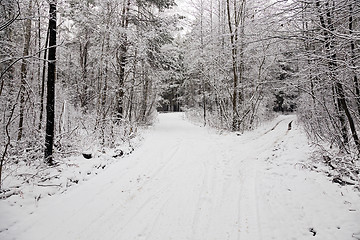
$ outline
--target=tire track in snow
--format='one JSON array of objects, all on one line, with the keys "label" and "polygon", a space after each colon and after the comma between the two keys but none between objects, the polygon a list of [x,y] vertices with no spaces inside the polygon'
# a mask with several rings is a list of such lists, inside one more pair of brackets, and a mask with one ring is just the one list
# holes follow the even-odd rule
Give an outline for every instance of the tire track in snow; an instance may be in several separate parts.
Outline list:
[{"label": "tire track in snow", "polygon": [[169,157],[164,158],[166,159],[165,163],[162,163],[160,167],[156,168],[150,175],[147,180],[144,181],[141,185],[137,187],[138,192],[150,182],[156,180],[155,178],[161,174],[173,161],[180,148],[180,143],[178,143],[175,147],[173,151],[169,154]]},{"label": "tire track in snow", "polygon": [[[154,192],[144,200],[141,201],[141,204],[136,211],[129,216],[128,217],[125,213],[122,217],[123,217],[127,219],[125,224],[120,227],[114,236],[115,237],[121,237],[121,232],[122,232],[137,220],[137,218],[145,209],[149,207],[149,205],[150,205],[155,207],[159,205],[159,204],[163,206],[158,213],[158,217],[161,213],[161,210],[165,205],[168,201],[170,197],[166,198],[165,203],[161,204],[164,200],[163,195],[170,189],[172,184],[170,183],[169,183],[157,192]],[[141,230],[139,234],[143,235],[144,231],[145,233],[147,229],[150,225],[154,226],[155,222],[151,221],[149,225],[148,223],[143,230]],[[112,238],[115,239],[117,238]]]},{"label": "tire track in snow", "polygon": [[[145,181],[140,184],[136,186],[136,191],[131,194],[126,200],[124,204],[125,207],[132,202],[136,201],[136,197],[137,198],[141,197],[146,194],[149,194],[150,196],[141,201],[141,206],[137,209],[135,213],[130,216],[126,216],[128,222],[124,226],[120,228],[120,232],[130,225],[146,208],[147,210],[149,205],[156,206],[164,201],[163,196],[165,192],[165,202],[157,215],[160,216],[161,210],[166,204],[169,200],[170,196],[166,196],[166,192],[171,188],[173,182],[165,183],[161,182],[159,183],[165,186],[161,190],[153,192],[153,188],[154,189],[158,188],[159,178],[162,174],[166,174],[166,170],[174,164],[175,157],[181,148],[182,141],[177,141],[175,146],[171,147],[171,152],[160,158],[165,159],[164,164],[161,160],[161,165],[153,170],[150,175]],[[155,223],[151,223],[145,227],[145,231],[149,228],[153,229]],[[152,165],[151,162],[146,169],[151,169]]]},{"label": "tire track in snow", "polygon": [[[206,163],[203,162],[204,173],[203,175],[202,182],[201,186],[199,190],[197,202],[192,222],[192,235],[191,239],[199,239],[198,236],[200,233],[200,237],[208,228],[209,223],[205,222],[206,223],[200,222],[205,220],[202,214],[204,214],[208,213],[210,209],[212,205],[212,201],[210,198],[212,192],[209,186],[211,187],[211,177],[209,174],[209,168]],[[199,231],[199,228],[201,228],[201,231]],[[207,210],[208,212],[204,212]],[[208,206],[207,208],[205,207]]]},{"label": "tire track in snow", "polygon": [[[258,200],[258,162],[262,160],[262,156],[271,154],[273,149],[279,141],[284,141],[284,139],[288,133],[286,120],[293,120],[292,116],[279,121],[269,130],[255,138],[239,140],[243,147],[235,153],[235,160],[237,155],[241,156],[243,163],[240,169],[241,183],[241,189],[238,195],[238,214],[239,230],[237,235],[237,239],[252,239],[250,240],[262,239],[262,234],[260,224],[260,212]],[[264,142],[263,139],[269,139],[268,144],[259,146],[258,143]],[[278,135],[278,131],[284,131],[284,133],[274,139],[273,138]],[[241,155],[242,150],[249,153],[245,156]],[[280,128],[274,133],[275,128]],[[250,148],[252,151],[246,151]]]},{"label": "tire track in snow", "polygon": [[160,209],[160,210],[157,214],[154,220],[152,221],[151,226],[151,230],[149,232],[148,237],[147,235],[146,240],[150,240],[150,238],[153,234],[155,229],[155,226],[158,225],[160,219],[163,213],[163,211],[169,202],[171,198],[172,197],[168,197],[168,198],[164,203]]},{"label": "tire track in snow", "polygon": [[[116,213],[120,213],[120,216],[125,217],[128,221],[121,229],[123,229],[130,224],[141,214],[143,210],[161,203],[162,199],[157,199],[171,187],[171,183],[163,182],[159,182],[157,178],[162,175],[173,162],[181,145],[181,141],[177,141],[176,144],[166,148],[171,149],[170,152],[166,152],[161,158],[161,164],[159,163],[154,165],[149,162],[141,171],[136,170],[142,165],[148,161],[142,159],[133,165],[129,172],[116,179],[123,184],[127,182],[129,190],[122,191],[123,194],[129,193],[129,196],[125,198],[119,196],[120,198],[118,203],[117,201],[113,207],[102,212],[95,218],[85,227],[83,229],[79,229],[80,235],[78,236],[86,236],[92,229],[96,229],[99,222],[107,222],[111,221]],[[151,172],[146,180],[140,181],[135,180],[135,177],[139,178],[139,175],[150,171]],[[130,217],[127,211],[122,210],[129,207],[134,208],[134,203],[138,206],[136,210],[132,212]],[[110,225],[110,229],[115,232],[120,231],[115,227]],[[153,191],[154,187],[161,188],[159,191]],[[87,239],[92,239],[90,234]],[[111,190],[116,191],[113,186]],[[137,173],[133,172],[134,168]],[[147,176],[145,174],[141,177]]]}]

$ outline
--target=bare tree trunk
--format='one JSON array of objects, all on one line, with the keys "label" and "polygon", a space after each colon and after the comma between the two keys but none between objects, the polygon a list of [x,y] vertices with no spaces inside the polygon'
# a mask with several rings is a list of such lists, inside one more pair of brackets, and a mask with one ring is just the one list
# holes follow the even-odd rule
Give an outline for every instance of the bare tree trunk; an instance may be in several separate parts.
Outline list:
[{"label": "bare tree trunk", "polygon": [[80,42],[80,63],[82,74],[82,89],[80,93],[81,107],[83,112],[86,113],[87,111],[87,106],[89,99],[88,85],[87,76],[88,56],[88,49],[90,42],[88,38],[88,31],[89,30],[85,29],[85,42],[83,43]]},{"label": "bare tree trunk", "polygon": [[339,102],[341,106],[341,107],[344,111],[346,116],[349,123],[350,128],[352,135],[354,141],[356,146],[359,153],[360,155],[360,141],[356,131],[355,125],[349,109],[348,108],[347,103],[345,97],[345,93],[343,87],[341,83],[337,82],[336,84],[336,88],[339,95]]},{"label": "bare tree trunk", "polygon": [[344,144],[348,144],[347,128],[345,120],[345,116],[347,118],[350,128],[354,142],[360,155],[360,143],[352,116],[347,104],[346,100],[346,96],[343,85],[340,81],[335,75],[335,71],[337,67],[337,56],[335,50],[334,52],[333,39],[334,27],[332,19],[331,11],[329,7],[329,2],[324,3],[327,8],[326,10],[327,26],[325,20],[321,13],[320,8],[320,4],[318,0],[317,0],[315,4],[319,11],[320,24],[323,28],[325,41],[325,50],[327,51],[329,60],[328,65],[329,65],[330,77],[335,85],[335,90],[337,95],[337,99],[340,115],[340,120],[341,128],[343,136]]},{"label": "bare tree trunk", "polygon": [[[200,62],[200,74],[202,90],[202,94],[203,110],[203,116],[204,126],[206,126],[207,120],[207,114],[206,95],[206,89],[205,84],[206,84],[205,80],[204,71],[204,67],[202,62]],[[204,35],[203,30],[203,13],[204,11],[203,0],[201,0],[200,5],[201,3],[200,10],[200,41],[201,55],[203,55],[204,44],[203,35]],[[212,15],[210,15],[211,19],[211,26],[212,24]]]},{"label": "bare tree trunk", "polygon": [[[39,126],[38,127],[40,131],[42,127],[43,116],[44,108],[44,102],[45,86],[46,68],[46,61],[43,62],[42,77],[40,93],[40,109],[39,122]],[[49,28],[48,28],[46,37],[44,54],[42,58],[47,59],[47,55],[48,49],[47,50],[49,38]]]},{"label": "bare tree trunk", "polygon": [[229,32],[230,30],[230,38],[232,58],[232,63],[233,81],[233,85],[232,108],[232,112],[233,116],[232,123],[232,130],[236,132],[239,128],[238,109],[238,84],[239,78],[238,74],[239,70],[238,61],[238,46],[237,42],[238,38],[238,28],[239,24],[238,20],[237,5],[236,0],[234,0],[234,27],[231,19],[230,2],[229,0],[226,0],[227,13]]},{"label": "bare tree trunk", "polygon": [[9,148],[11,143],[10,130],[9,128],[14,115],[15,109],[20,95],[20,91],[19,89],[16,100],[10,112],[10,116],[8,118],[7,122],[5,126],[6,139],[6,143],[4,147],[4,149],[1,155],[0,164],[0,190],[2,187],[2,174],[3,168],[8,151],[8,147]]},{"label": "bare tree trunk", "polygon": [[56,30],[57,28],[56,24],[57,20],[56,19],[57,0],[54,0],[49,3],[50,7],[49,12],[50,17],[49,22],[49,44],[48,67],[47,94],[46,115],[47,118],[46,123],[45,149],[44,154],[45,161],[50,165],[54,165],[53,152],[54,133],[55,123],[55,89],[56,67],[56,40],[57,34]]},{"label": "bare tree trunk", "polygon": [[[101,65],[99,70],[98,83],[100,93],[98,97],[97,116],[97,123],[99,123],[102,138],[101,145],[105,145],[106,141],[105,134],[105,128],[106,124],[105,122],[107,114],[106,105],[107,100],[108,80],[108,61],[106,57],[105,60],[105,70],[104,67],[104,63],[103,65],[105,52],[108,52],[109,38],[109,36],[103,36],[102,40],[101,49],[100,61]],[[106,28],[108,31],[108,24],[107,22]]]},{"label": "bare tree trunk", "polygon": [[[360,91],[359,82],[356,71],[354,70],[353,73],[353,80],[355,88],[355,94],[357,106],[357,110],[359,115],[360,115]],[[354,30],[353,29],[353,20],[354,22],[353,15],[353,5],[351,1],[349,4],[349,32],[350,36],[353,35]],[[356,69],[355,58],[356,60],[355,45],[355,41],[353,40],[350,41],[351,55],[351,66],[354,68],[352,69]]]},{"label": "bare tree trunk", "polygon": [[207,122],[207,111],[206,96],[206,89],[204,77],[202,77],[202,92],[203,98],[202,96],[203,100],[203,114],[204,126],[206,126]]},{"label": "bare tree trunk", "polygon": [[134,55],[133,70],[132,69],[133,73],[132,81],[130,89],[130,93],[128,107],[128,119],[131,124],[132,120],[132,116],[133,108],[134,92],[136,77],[136,70],[137,72],[136,64],[136,60],[135,60],[137,57],[137,51],[136,49]]},{"label": "bare tree trunk", "polygon": [[38,16],[37,23],[37,41],[38,53],[37,76],[39,87],[39,92],[40,94],[41,84],[41,62],[42,64],[41,57],[41,20],[40,9],[40,5],[38,0],[36,0],[37,6],[37,12]]},{"label": "bare tree trunk", "polygon": [[[97,106],[97,126],[99,122],[102,133],[103,139],[102,145],[106,144],[105,143],[104,134],[104,128],[105,120],[107,115],[106,104],[108,97],[107,90],[108,92],[108,58],[105,58],[105,54],[107,54],[109,50],[109,36],[108,32],[109,28],[109,20],[108,22],[107,20],[105,30],[106,28],[106,35],[102,37],[101,44],[101,48],[100,61],[99,59],[100,66],[98,70],[98,75],[97,79],[98,91],[101,93],[98,95]],[[105,70],[104,67],[104,57],[105,59]]]},{"label": "bare tree trunk", "polygon": [[[237,19],[240,31],[239,50],[239,76],[238,83],[239,85],[243,83],[244,82],[244,78],[245,64],[244,57],[245,45],[244,41],[245,29],[245,14],[246,0],[242,0],[240,7],[238,11],[238,15]],[[241,90],[238,89],[238,93],[239,103],[241,103],[244,101],[244,97],[243,88],[239,89]]]},{"label": "bare tree trunk", "polygon": [[322,12],[321,13],[321,8],[319,0],[317,0],[315,3],[319,13],[319,18],[320,24],[323,29],[324,41],[325,50],[329,56],[327,57],[330,59],[328,63],[329,69],[331,76],[332,83],[333,83],[335,87],[335,91],[337,95],[337,99],[339,114],[339,119],[341,126],[342,135],[344,144],[348,144],[348,139],[347,128],[343,111],[341,109],[340,99],[339,98],[338,85],[335,84],[338,81],[334,75],[333,72],[336,65],[336,55],[333,53],[331,53],[333,46],[330,40],[329,31],[331,32],[332,25],[330,21],[330,11],[328,8],[325,15],[327,17],[328,25],[326,24],[325,19]]},{"label": "bare tree trunk", "polygon": [[[124,32],[122,35],[120,46],[117,50],[116,57],[117,55],[117,63],[119,67],[119,79],[117,93],[117,109],[116,113],[118,121],[123,118],[124,112],[124,97],[125,69],[127,61],[127,51],[128,49],[127,34],[128,33]],[[131,0],[124,0],[123,6],[121,27],[122,26],[124,30],[124,31],[126,31],[128,27],[128,15],[130,8]]]},{"label": "bare tree trunk", "polygon": [[146,115],[148,102],[149,88],[149,80],[150,82],[148,75],[148,71],[147,66],[144,66],[145,64],[143,63],[143,69],[145,69],[145,70],[142,77],[143,79],[143,92],[142,96],[143,96],[142,102],[141,115],[141,121],[145,123],[146,121]]},{"label": "bare tree trunk", "polygon": [[[21,70],[21,75],[20,96],[20,107],[19,120],[18,133],[17,140],[20,141],[22,137],[23,133],[24,112],[25,106],[25,90],[28,64],[26,59],[22,59]],[[30,0],[29,3],[28,10],[28,14],[27,18],[25,22],[25,33],[24,44],[23,55],[24,57],[29,55],[30,42],[31,36],[31,26],[32,22],[30,16],[31,16],[32,8],[32,0]]]}]

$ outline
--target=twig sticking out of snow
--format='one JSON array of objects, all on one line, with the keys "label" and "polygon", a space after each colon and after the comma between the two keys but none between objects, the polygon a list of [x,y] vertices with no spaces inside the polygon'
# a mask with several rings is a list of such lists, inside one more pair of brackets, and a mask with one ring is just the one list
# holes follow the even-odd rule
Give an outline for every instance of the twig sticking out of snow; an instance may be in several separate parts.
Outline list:
[{"label": "twig sticking out of snow", "polygon": [[292,122],[294,121],[290,121],[288,125],[288,130],[291,130],[292,128]]},{"label": "twig sticking out of snow", "polygon": [[315,228],[310,228],[309,231],[310,232],[314,235],[312,236],[316,236],[317,232],[313,229]]},{"label": "twig sticking out of snow", "polygon": [[60,187],[63,185],[59,184],[35,184],[35,185],[43,187]]},{"label": "twig sticking out of snow", "polygon": [[10,197],[14,195],[17,195],[21,192],[18,190],[10,190],[6,191],[0,194],[0,199],[5,199]]}]

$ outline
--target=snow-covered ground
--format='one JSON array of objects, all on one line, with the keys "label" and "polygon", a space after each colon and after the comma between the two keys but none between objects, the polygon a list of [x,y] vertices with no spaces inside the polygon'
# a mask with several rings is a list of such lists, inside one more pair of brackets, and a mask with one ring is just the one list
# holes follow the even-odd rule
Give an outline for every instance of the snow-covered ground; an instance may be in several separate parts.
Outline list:
[{"label": "snow-covered ground", "polygon": [[[331,182],[324,174],[310,171],[306,167],[311,150],[295,116],[282,116],[252,132],[248,132],[239,136],[233,133],[218,133],[210,129],[196,126],[186,121],[181,113],[159,114],[159,122],[145,134],[143,143],[134,153],[117,161],[87,181],[70,188],[62,194],[57,194],[37,201],[33,199],[24,202],[22,207],[12,203],[25,196],[15,195],[0,201],[0,239],[5,240],[10,239],[39,240],[43,239],[80,240],[100,239],[147,240],[225,240],[242,239],[246,240],[271,239],[286,240],[298,239],[351,240],[360,239],[360,194],[349,187],[342,187]],[[293,127],[289,132],[288,123],[293,120]]]}]

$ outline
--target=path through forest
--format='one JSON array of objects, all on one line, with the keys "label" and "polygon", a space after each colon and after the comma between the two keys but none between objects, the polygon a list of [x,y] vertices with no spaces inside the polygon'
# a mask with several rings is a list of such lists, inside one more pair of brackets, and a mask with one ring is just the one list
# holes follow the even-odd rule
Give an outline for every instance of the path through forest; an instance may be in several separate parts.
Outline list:
[{"label": "path through forest", "polygon": [[[204,240],[311,239],[355,239],[360,233],[360,208],[359,197],[349,188],[342,188],[332,183],[321,173],[311,172],[305,168],[309,150],[306,138],[293,115],[282,116],[252,132],[248,132],[239,136],[233,133],[220,134],[207,128],[197,126],[185,120],[182,113],[160,114],[159,121],[146,135],[143,144],[130,156],[122,159],[111,167],[92,179],[60,195],[42,200],[34,213],[21,219],[8,230],[0,234],[0,239],[67,239],[88,240],[92,239],[155,240]],[[287,125],[290,121],[294,121],[292,130],[288,131]]]}]

